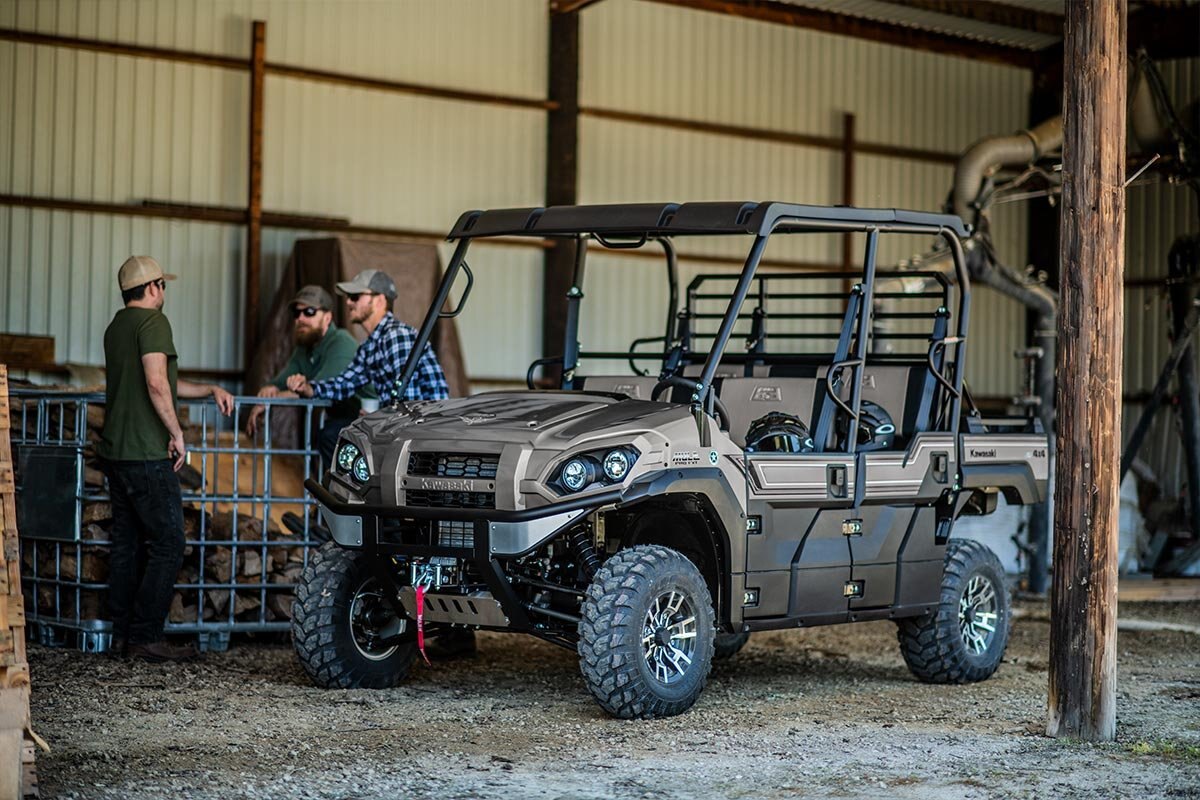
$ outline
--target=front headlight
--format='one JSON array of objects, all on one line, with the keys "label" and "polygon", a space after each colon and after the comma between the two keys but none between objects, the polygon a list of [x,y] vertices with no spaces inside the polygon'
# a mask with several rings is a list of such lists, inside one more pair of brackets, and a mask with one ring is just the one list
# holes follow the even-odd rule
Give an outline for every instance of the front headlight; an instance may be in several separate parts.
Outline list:
[{"label": "front headlight", "polygon": [[590,459],[582,458],[574,458],[565,464],[562,471],[561,480],[564,487],[573,492],[578,492],[591,483],[595,476],[595,469]]},{"label": "front headlight", "polygon": [[370,476],[368,465],[365,457],[359,456],[353,463],[353,476],[359,483],[366,483]]},{"label": "front headlight", "polygon": [[609,452],[605,457],[603,463],[603,469],[605,474],[611,481],[618,482],[624,479],[628,472],[632,460],[626,450],[616,449]]},{"label": "front headlight", "polygon": [[350,473],[356,460],[361,456],[359,449],[354,445],[348,442],[342,444],[337,453],[336,458],[337,467],[341,472]]},{"label": "front headlight", "polygon": [[628,475],[640,454],[637,449],[630,446],[624,446],[580,453],[569,458],[554,472],[551,486],[561,493],[574,493],[582,491],[597,483],[608,485],[621,483]]}]

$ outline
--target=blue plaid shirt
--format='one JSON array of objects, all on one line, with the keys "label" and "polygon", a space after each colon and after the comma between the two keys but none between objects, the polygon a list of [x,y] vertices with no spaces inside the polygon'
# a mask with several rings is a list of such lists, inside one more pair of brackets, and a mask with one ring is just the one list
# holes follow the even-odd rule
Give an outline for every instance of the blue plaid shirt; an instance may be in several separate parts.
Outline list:
[{"label": "blue plaid shirt", "polygon": [[[383,405],[392,402],[396,394],[396,383],[402,375],[405,363],[416,341],[417,333],[414,329],[400,322],[389,311],[367,339],[359,346],[351,363],[339,376],[311,383],[314,396],[335,400],[347,399],[368,382],[374,386]],[[427,344],[410,382],[404,392],[403,400],[429,400],[444,399],[449,396],[448,386],[442,369],[431,347]]]}]

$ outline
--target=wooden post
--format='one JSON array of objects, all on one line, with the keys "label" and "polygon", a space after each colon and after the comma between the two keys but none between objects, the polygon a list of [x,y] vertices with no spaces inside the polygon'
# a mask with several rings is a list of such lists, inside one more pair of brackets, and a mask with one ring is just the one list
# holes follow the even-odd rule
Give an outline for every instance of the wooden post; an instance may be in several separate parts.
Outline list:
[{"label": "wooden post", "polygon": [[[578,121],[579,11],[549,14],[548,99],[558,105],[548,112],[547,126],[545,205],[571,205],[576,203]],[[551,247],[545,251],[543,279],[543,356],[561,354],[566,326],[566,295],[571,285],[575,248],[573,240],[555,240]]]},{"label": "wooden post", "polygon": [[261,282],[262,195],[263,131],[263,104],[265,65],[265,22],[254,20],[252,36],[249,128],[248,195],[246,251],[246,267],[243,369],[249,368],[257,346]]},{"label": "wooden post", "polygon": [[1121,435],[1125,125],[1126,77],[1126,0],[1069,0],[1066,6],[1061,306],[1058,325],[1058,409],[1054,564],[1050,642],[1048,714],[1048,735],[1102,741],[1115,739],[1116,617],[1119,453]]},{"label": "wooden post", "polygon": [[6,366],[0,363],[0,800],[16,800],[23,796],[22,783],[32,779],[32,749],[26,747],[24,732],[29,720],[29,698],[30,680],[25,648],[25,626],[16,517],[15,486],[10,437],[9,397]]}]

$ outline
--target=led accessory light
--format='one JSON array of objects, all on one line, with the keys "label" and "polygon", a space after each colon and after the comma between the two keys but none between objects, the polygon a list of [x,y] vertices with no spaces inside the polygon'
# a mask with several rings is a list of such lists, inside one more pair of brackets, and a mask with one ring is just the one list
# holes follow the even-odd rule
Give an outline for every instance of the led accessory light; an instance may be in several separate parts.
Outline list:
[{"label": "led accessory light", "polygon": [[339,448],[336,459],[338,468],[344,472],[350,472],[356,459],[361,455],[359,450],[354,444],[346,443]]},{"label": "led accessory light", "polygon": [[609,480],[617,482],[623,480],[628,473],[631,464],[629,454],[620,448],[607,452],[603,462],[603,469],[606,476]]},{"label": "led accessory light", "polygon": [[591,483],[594,476],[594,470],[590,461],[583,458],[574,458],[565,464],[562,471],[561,480],[564,487],[573,492],[578,492]]},{"label": "led accessory light", "polygon": [[353,468],[353,476],[359,483],[364,483],[369,479],[370,475],[368,466],[365,457],[360,456],[354,461]]}]

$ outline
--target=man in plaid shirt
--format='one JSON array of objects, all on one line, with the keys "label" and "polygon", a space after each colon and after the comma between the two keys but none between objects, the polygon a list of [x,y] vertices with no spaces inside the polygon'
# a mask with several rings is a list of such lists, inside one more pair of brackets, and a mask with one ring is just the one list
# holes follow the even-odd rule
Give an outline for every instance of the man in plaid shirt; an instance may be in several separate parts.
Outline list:
[{"label": "man in plaid shirt", "polygon": [[[373,385],[382,403],[389,403],[396,399],[398,381],[417,337],[417,332],[394,317],[391,311],[397,292],[394,282],[385,272],[378,270],[363,270],[351,281],[336,284],[337,291],[346,297],[350,321],[362,324],[369,337],[360,344],[350,365],[340,375],[310,383],[303,374],[295,374],[287,378],[287,388],[304,397],[318,397],[336,401],[351,397],[356,391],[369,382]],[[444,374],[431,346],[427,345],[420,357],[410,383],[404,389],[402,400],[446,399],[450,394]],[[337,430],[323,429],[318,436],[321,441],[329,440],[332,447],[341,429],[339,424]]]}]

